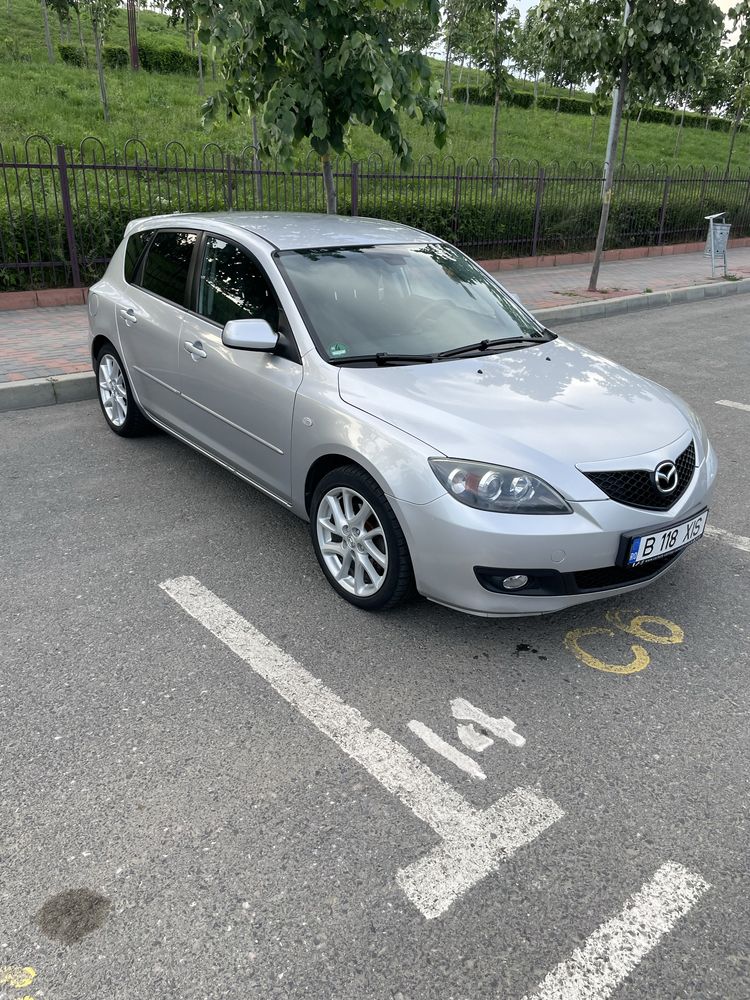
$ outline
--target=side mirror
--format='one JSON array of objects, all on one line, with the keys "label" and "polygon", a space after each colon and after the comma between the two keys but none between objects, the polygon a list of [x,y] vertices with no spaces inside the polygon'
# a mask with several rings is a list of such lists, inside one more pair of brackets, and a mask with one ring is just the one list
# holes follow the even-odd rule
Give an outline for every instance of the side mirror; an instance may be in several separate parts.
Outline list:
[{"label": "side mirror", "polygon": [[262,319],[242,319],[229,321],[224,327],[222,334],[222,341],[225,346],[240,349],[256,351],[271,352],[276,348],[278,341],[278,334],[274,332],[267,321]]}]

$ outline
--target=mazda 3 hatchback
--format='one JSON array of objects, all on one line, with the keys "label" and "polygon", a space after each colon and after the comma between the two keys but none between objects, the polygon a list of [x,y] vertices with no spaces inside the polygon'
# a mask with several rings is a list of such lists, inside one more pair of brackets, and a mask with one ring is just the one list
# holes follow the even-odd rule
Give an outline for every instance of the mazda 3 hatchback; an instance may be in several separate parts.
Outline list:
[{"label": "mazda 3 hatchback", "polygon": [[133,437],[153,423],[210,457],[309,522],[312,544],[323,574],[339,595],[358,607],[374,610],[392,607],[414,591],[455,609],[483,615],[535,615],[639,588],[664,574],[704,532],[718,462],[700,420],[681,399],[651,381],[555,335],[531,315],[484,270],[451,245],[410,227],[372,219],[285,213],[226,213],[153,217],[131,223],[106,272],[88,296],[91,351],[104,418],[115,433]]}]

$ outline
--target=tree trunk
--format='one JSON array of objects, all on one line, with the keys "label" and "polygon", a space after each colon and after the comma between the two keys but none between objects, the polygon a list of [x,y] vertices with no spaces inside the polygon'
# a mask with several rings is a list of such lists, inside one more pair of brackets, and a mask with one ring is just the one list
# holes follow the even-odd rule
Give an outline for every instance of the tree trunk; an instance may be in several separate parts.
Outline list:
[{"label": "tree trunk", "polygon": [[625,123],[625,127],[623,135],[623,142],[620,161],[621,166],[625,164],[625,159],[628,136],[630,120],[631,116],[629,112],[626,118]]},{"label": "tree trunk", "polygon": [[534,78],[533,95],[534,93],[533,102],[535,108],[537,106],[538,98],[539,75],[538,70],[535,74]]},{"label": "tree trunk", "polygon": [[331,162],[330,158],[330,154],[326,154],[321,157],[323,165],[323,176],[326,201],[326,210],[328,214],[336,214],[337,210],[337,198]]},{"label": "tree trunk", "polygon": [[252,119],[253,157],[253,169],[255,178],[256,190],[256,207],[262,207],[263,203],[263,181],[261,171],[261,164],[259,156],[259,146],[257,122],[257,116],[253,113]]},{"label": "tree trunk", "polygon": [[494,101],[492,131],[492,192],[493,199],[497,195],[499,166],[497,156],[498,134],[498,126],[500,103],[500,91],[496,85],[494,97]]},{"label": "tree trunk", "polygon": [[54,62],[54,52],[52,44],[49,22],[48,11],[46,0],[41,0],[41,5],[43,17],[44,29],[47,52],[49,62]]},{"label": "tree trunk", "polygon": [[75,9],[77,20],[79,46],[83,56],[86,68],[88,68],[88,55],[83,36],[80,10],[77,5]]},{"label": "tree trunk", "polygon": [[442,94],[440,100],[440,106],[442,107],[445,101],[450,99],[451,84],[450,75],[451,39],[449,31],[448,35],[446,51]]},{"label": "tree trunk", "polygon": [[705,131],[709,131],[710,112],[710,108],[709,110],[706,114],[705,127]]},{"label": "tree trunk", "polygon": [[[605,173],[602,191],[602,208],[588,291],[596,291],[601,261],[606,235],[608,219],[610,209],[616,154],[622,117],[623,108],[628,79],[628,66],[627,57],[623,57],[619,85],[613,108],[613,119],[609,154],[605,166]],[[629,10],[626,4],[626,16]]]},{"label": "tree trunk", "polygon": [[204,78],[203,73],[202,50],[200,38],[198,38],[197,43],[198,75],[199,73],[199,95],[204,96]]},{"label": "tree trunk", "polygon": [[686,101],[683,104],[679,127],[678,129],[673,156],[675,159],[678,155],[684,126],[685,111]]},{"label": "tree trunk", "polygon": [[744,99],[744,83],[740,91],[733,121],[730,138],[730,143],[726,168],[725,171],[725,177],[728,176],[734,149],[735,141],[741,118]]},{"label": "tree trunk", "polygon": [[463,76],[465,57],[460,60],[459,68],[458,85],[460,86]]},{"label": "tree trunk", "polygon": [[98,78],[103,111],[104,121],[109,123],[109,111],[102,57],[102,42],[100,30],[96,22],[93,26],[96,59]]},{"label": "tree trunk", "polygon": [[588,150],[589,155],[592,151],[595,133],[595,128],[597,120],[597,116],[595,113],[592,117],[592,121],[590,138]]}]

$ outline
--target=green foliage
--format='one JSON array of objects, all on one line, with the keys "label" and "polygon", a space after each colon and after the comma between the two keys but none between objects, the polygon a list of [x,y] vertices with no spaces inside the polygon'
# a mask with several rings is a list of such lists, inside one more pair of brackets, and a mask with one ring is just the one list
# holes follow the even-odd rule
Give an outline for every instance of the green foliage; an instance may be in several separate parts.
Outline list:
[{"label": "green foliage", "polygon": [[197,56],[183,49],[139,43],[138,50],[141,68],[147,72],[170,73],[179,73],[187,75],[195,75],[198,71],[198,61]]},{"label": "green foliage", "polygon": [[394,156],[408,164],[412,151],[402,125],[403,116],[432,126],[436,145],[444,144],[446,119],[431,93],[429,61],[419,53],[397,51],[398,40],[388,37],[385,14],[403,9],[426,9],[435,24],[440,10],[436,0],[338,0],[292,7],[286,0],[268,0],[262,5],[253,0],[196,0],[195,9],[200,21],[199,37],[204,44],[215,45],[221,54],[224,88],[205,103],[207,116],[215,117],[222,111],[231,116],[247,110],[258,115],[262,150],[288,164],[292,162],[294,149],[306,137],[314,150],[323,157],[345,151],[350,122],[359,121],[387,142]]},{"label": "green foliage", "polygon": [[[198,72],[198,63],[197,56],[180,49],[152,45],[145,43],[138,45],[140,67],[147,72],[181,74],[194,74]],[[106,67],[112,69],[119,69],[128,67],[130,63],[130,54],[127,48],[119,46],[103,46],[103,62]],[[84,53],[75,45],[59,45],[58,49],[63,60],[71,65],[82,67],[86,64]]]},{"label": "green foliage", "polygon": [[58,45],[58,51],[63,61],[71,65],[81,67],[85,67],[85,57],[84,53],[77,45],[65,44]]},{"label": "green foliage", "polygon": [[718,49],[724,17],[713,0],[651,0],[647,3],[634,3],[627,24],[623,24],[623,0],[578,0],[570,17],[570,5],[556,0],[540,0],[539,9],[552,62],[556,59],[573,66],[582,79],[598,79],[600,93],[610,94],[618,78],[625,58],[630,87],[647,101],[658,102],[690,89],[701,87],[705,80],[705,65]]},{"label": "green foliage", "polygon": [[129,50],[121,47],[111,46],[104,46],[103,51],[103,62],[105,67],[113,69],[121,69],[129,66],[130,60]]}]

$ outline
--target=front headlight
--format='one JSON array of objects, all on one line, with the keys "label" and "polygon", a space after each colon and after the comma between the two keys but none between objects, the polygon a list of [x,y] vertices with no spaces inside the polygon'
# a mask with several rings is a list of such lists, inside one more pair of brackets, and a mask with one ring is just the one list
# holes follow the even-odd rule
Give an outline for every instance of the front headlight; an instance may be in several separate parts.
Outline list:
[{"label": "front headlight", "polygon": [[465,505],[487,511],[533,514],[549,514],[572,513],[572,509],[564,499],[547,484],[532,474],[515,469],[456,459],[429,458],[429,463],[435,475],[451,496]]}]

